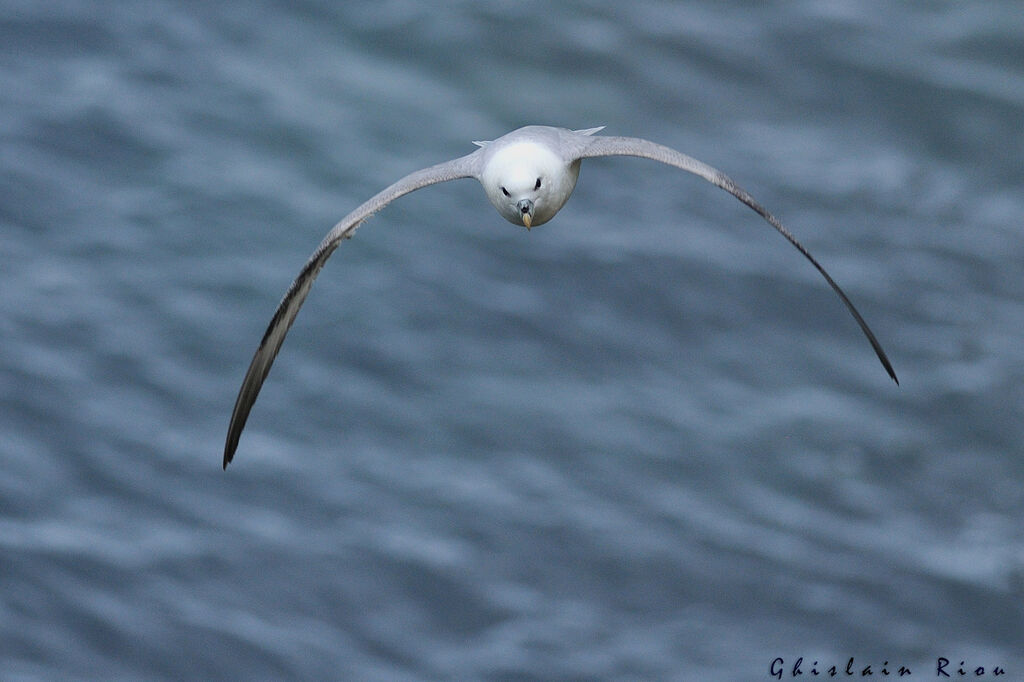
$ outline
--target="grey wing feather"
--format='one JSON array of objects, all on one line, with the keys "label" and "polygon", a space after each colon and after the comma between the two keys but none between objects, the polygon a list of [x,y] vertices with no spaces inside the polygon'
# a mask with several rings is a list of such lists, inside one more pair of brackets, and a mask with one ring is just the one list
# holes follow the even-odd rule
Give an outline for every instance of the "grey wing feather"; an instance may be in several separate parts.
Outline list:
[{"label": "grey wing feather", "polygon": [[474,153],[409,174],[371,198],[336,224],[323,240],[291,285],[279,305],[248,368],[235,403],[227,435],[223,461],[224,469],[232,460],[241,434],[253,404],[288,331],[299,311],[323,265],[342,240],[351,237],[362,222],[394,200],[410,192],[431,185],[461,178],[475,178],[479,176],[479,155]]},{"label": "grey wing feather", "polygon": [[639,138],[604,136],[576,139],[579,148],[573,152],[579,158],[585,158],[605,156],[634,156],[656,160],[694,174],[728,192],[760,215],[791,243],[820,273],[843,302],[862,330],[889,376],[898,384],[898,379],[886,354],[874,334],[852,302],[824,268],[781,222],[756,201],[753,197],[722,172],[698,160],[668,147]]}]

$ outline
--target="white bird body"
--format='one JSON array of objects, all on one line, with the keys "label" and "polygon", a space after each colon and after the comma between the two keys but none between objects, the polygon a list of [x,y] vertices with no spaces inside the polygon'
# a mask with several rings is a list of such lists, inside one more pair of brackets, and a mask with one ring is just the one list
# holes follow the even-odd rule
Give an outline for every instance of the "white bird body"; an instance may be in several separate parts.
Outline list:
[{"label": "white bird body", "polygon": [[362,204],[334,226],[307,262],[282,299],[250,364],[236,400],[226,440],[223,463],[225,468],[234,456],[240,435],[261,387],[289,329],[321,268],[343,239],[350,238],[365,219],[399,197],[426,186],[460,178],[475,178],[481,183],[489,200],[507,221],[530,228],[547,222],[564,206],[576,184],[582,159],[605,156],[632,156],[652,159],[694,174],[725,190],[758,213],[809,260],[841,299],[864,333],[890,377],[898,383],[895,373],[883,349],[866,323],[847,296],[811,254],[777,219],[727,176],[704,163],[670,148],[640,138],[599,136],[600,127],[576,131],[546,126],[526,126],[489,142],[475,142],[480,148],[470,154],[407,175]]},{"label": "white bird body", "polygon": [[[580,167],[580,159],[567,159],[557,153],[553,146],[530,135],[540,127],[532,126],[518,130],[482,147],[482,171],[479,178],[488,198],[502,216],[512,223],[524,225],[524,216],[529,216],[527,228],[549,222],[567,201],[576,185]],[[533,206],[524,213],[523,208]]]}]

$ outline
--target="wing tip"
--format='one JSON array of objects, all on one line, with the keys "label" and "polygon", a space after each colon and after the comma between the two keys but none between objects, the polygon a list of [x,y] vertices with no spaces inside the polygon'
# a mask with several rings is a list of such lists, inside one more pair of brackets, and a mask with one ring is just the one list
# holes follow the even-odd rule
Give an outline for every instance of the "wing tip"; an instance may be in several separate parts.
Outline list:
[{"label": "wing tip", "polygon": [[236,436],[233,444],[229,435],[229,440],[224,451],[222,465],[223,470],[226,470],[228,464],[232,462],[237,446],[237,436]]},{"label": "wing tip", "polygon": [[[248,409],[241,410],[242,399],[245,394],[245,384],[243,384],[243,390],[241,391],[230,423],[225,443],[222,464],[223,470],[226,470],[228,464],[232,462],[237,450],[242,430],[243,430],[248,416]],[[251,401],[249,404],[251,408]]]},{"label": "wing tip", "polygon": [[877,357],[888,375],[898,387],[900,383],[891,362],[875,336],[870,329],[857,312],[855,317],[860,324],[872,347],[875,351]]},{"label": "wing tip", "polygon": [[894,382],[898,386],[900,386],[900,382],[892,366],[886,363],[885,367],[890,377]]}]

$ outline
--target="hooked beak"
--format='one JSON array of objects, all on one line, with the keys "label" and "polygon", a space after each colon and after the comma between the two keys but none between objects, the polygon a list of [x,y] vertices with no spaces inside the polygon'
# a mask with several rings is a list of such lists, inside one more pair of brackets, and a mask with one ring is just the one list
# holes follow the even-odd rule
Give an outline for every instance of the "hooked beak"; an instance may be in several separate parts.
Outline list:
[{"label": "hooked beak", "polygon": [[522,199],[517,204],[517,208],[519,209],[523,223],[528,230],[531,228],[534,211],[534,203],[528,199]]}]

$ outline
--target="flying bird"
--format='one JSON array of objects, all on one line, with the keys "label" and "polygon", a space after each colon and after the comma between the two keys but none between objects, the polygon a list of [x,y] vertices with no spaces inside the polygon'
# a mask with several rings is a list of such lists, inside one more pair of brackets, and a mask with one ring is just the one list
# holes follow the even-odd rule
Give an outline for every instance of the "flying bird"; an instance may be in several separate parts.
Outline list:
[{"label": "flying bird", "polygon": [[562,208],[575,188],[582,159],[609,156],[635,156],[662,162],[698,176],[731,194],[766,220],[816,268],[843,302],[864,333],[889,376],[898,384],[892,365],[872,331],[845,293],[806,248],[777,219],[727,176],[711,166],[668,147],[640,138],[596,135],[603,127],[575,130],[544,126],[527,126],[508,133],[492,141],[474,141],[479,148],[467,155],[410,173],[374,196],[346,216],[331,229],[290,286],[273,316],[247,371],[235,403],[227,435],[223,459],[224,469],[232,461],[241,434],[255,400],[286,335],[323,265],[343,239],[350,238],[363,221],[399,197],[426,186],[463,178],[474,178],[480,182],[489,200],[501,215],[512,223],[530,228],[547,222]]}]

